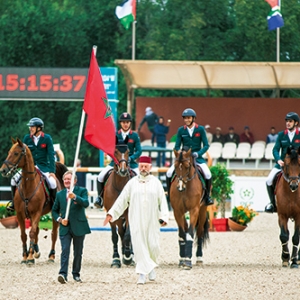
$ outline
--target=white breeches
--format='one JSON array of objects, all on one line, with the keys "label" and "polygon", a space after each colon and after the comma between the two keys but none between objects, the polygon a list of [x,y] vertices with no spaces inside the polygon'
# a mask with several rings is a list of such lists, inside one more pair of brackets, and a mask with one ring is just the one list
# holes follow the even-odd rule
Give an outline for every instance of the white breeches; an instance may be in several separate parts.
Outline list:
[{"label": "white breeches", "polygon": [[276,174],[280,172],[282,170],[275,168],[273,168],[270,172],[266,180],[266,184],[269,186],[271,186],[273,182],[273,180]]},{"label": "white breeches", "polygon": [[[209,180],[211,177],[212,176],[210,170],[207,165],[208,164],[204,163],[200,164],[196,163],[200,167],[203,172],[205,179]],[[174,163],[168,170],[166,174],[169,179],[172,175],[174,171]]]},{"label": "white breeches", "polygon": [[[113,169],[113,167],[109,165],[107,165],[99,174],[97,179],[98,181],[103,183],[104,181],[104,179],[107,173],[112,169]],[[139,169],[137,168],[133,168],[135,169],[131,169],[138,175],[139,173]]]},{"label": "white breeches", "polygon": [[[55,178],[49,176],[50,174],[49,172],[45,172],[45,173],[40,170],[40,171],[44,176],[48,184],[50,189],[54,189],[57,188],[57,184]],[[21,175],[22,172],[20,171],[15,175],[13,176],[11,180],[11,184],[12,186],[16,186],[20,179]]]}]

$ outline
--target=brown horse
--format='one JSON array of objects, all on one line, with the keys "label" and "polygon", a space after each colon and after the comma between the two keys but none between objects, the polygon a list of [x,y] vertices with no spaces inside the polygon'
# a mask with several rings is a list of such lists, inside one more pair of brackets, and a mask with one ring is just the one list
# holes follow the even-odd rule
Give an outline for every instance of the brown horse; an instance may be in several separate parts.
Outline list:
[{"label": "brown horse", "polygon": [[[280,230],[280,238],[282,246],[282,253],[281,255],[283,267],[288,267],[291,260],[291,268],[298,268],[298,251],[300,228],[300,190],[298,189],[300,180],[300,147],[296,150],[292,148],[288,148],[284,161],[282,175],[278,182],[276,189],[276,196],[278,219]],[[292,240],[293,246],[292,255],[290,256],[288,245],[289,238],[288,221],[290,219],[294,220],[294,234]]]},{"label": "brown horse", "polygon": [[[114,154],[115,158],[118,160],[118,164],[115,164],[113,170],[109,176],[105,184],[103,199],[106,212],[110,209],[122,191],[124,187],[131,177],[130,169],[128,164],[129,162],[129,151],[126,143],[128,139],[126,139],[124,143],[117,143]],[[118,233],[120,237],[122,242],[122,252],[123,258],[122,260],[125,265],[129,265],[134,264],[133,259],[130,231],[128,220],[128,209],[126,209],[123,215],[119,219],[114,222],[110,222],[111,230],[112,234],[113,250],[113,260],[111,266],[112,267],[120,268],[121,266],[120,256],[118,252]]]},{"label": "brown horse", "polygon": [[[50,212],[51,212],[53,201],[47,194],[44,183],[44,179],[35,167],[31,151],[20,139],[15,140],[12,138],[13,144],[0,170],[2,176],[8,177],[14,175],[20,167],[22,171],[21,179],[18,185],[14,198],[15,209],[17,214],[17,217],[21,232],[21,238],[23,245],[23,258],[22,263],[34,264],[35,258],[39,258],[40,254],[38,244],[39,222],[41,216]],[[54,262],[55,256],[55,245],[57,238],[58,223],[52,219],[53,225],[51,239],[52,237],[52,244],[49,256],[49,260]],[[62,163],[56,163],[56,175],[60,181],[57,180],[57,189],[60,190],[63,184],[62,180],[62,176],[67,169]],[[27,236],[25,229],[25,219],[28,218],[31,220],[31,228],[29,232],[30,242],[28,251],[26,246]]]},{"label": "brown horse", "polygon": [[[202,199],[205,194],[191,155],[191,148],[187,151],[184,150],[180,151],[173,150],[176,157],[174,166],[175,168],[175,178],[170,188],[170,201],[172,205],[175,219],[177,223],[179,232],[179,253],[180,257],[178,266],[188,270],[192,268],[192,250],[195,232],[196,232],[197,248],[196,256],[197,264],[202,262],[202,246],[209,237],[208,232],[208,228],[207,209]],[[186,212],[189,212],[190,221],[187,223],[185,215]]]}]

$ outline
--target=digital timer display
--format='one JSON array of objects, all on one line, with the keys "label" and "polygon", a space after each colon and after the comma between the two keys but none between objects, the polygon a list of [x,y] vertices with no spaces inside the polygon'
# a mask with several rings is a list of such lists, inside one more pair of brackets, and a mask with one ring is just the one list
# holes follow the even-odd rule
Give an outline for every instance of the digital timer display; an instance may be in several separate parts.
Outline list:
[{"label": "digital timer display", "polygon": [[54,68],[0,68],[0,98],[22,98],[26,97],[31,98],[62,98],[83,99],[84,97],[87,78],[88,73],[88,69]]}]

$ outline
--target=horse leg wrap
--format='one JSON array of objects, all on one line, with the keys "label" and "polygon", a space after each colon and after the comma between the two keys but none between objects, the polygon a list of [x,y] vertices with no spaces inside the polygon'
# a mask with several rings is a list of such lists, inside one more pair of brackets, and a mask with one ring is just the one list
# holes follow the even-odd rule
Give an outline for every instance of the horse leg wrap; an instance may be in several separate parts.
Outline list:
[{"label": "horse leg wrap", "polygon": [[192,255],[192,253],[193,241],[190,241],[190,240],[186,242],[185,253],[185,257],[191,259]]}]

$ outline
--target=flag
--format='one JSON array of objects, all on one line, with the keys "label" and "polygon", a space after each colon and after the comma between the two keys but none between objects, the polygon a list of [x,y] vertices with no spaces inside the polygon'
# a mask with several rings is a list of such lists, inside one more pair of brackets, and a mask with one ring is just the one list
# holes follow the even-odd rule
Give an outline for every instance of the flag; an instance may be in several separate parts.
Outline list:
[{"label": "flag", "polygon": [[114,155],[116,140],[116,130],[111,109],[108,102],[101,74],[94,52],[92,51],[89,70],[83,107],[83,109],[87,115],[87,119],[84,137],[86,141],[95,147],[102,150],[106,153],[117,163],[117,161]]},{"label": "flag", "polygon": [[125,29],[129,29],[130,25],[136,18],[136,0],[126,0],[120,5],[122,6],[117,6],[115,10],[115,13],[117,17],[121,22]]},{"label": "flag", "polygon": [[272,9],[271,10],[267,17],[268,23],[268,29],[270,30],[274,30],[277,28],[283,27],[284,25],[284,21],[281,14],[280,5],[280,0],[264,0],[269,3]]}]

